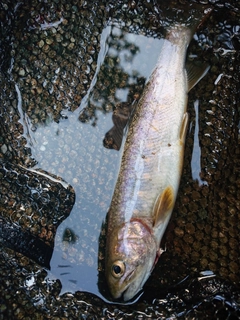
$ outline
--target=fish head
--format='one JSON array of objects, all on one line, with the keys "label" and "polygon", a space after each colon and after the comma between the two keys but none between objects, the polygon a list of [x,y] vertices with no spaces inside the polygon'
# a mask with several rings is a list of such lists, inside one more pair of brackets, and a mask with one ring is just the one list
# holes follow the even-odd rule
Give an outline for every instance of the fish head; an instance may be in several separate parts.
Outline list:
[{"label": "fish head", "polygon": [[153,234],[148,225],[137,220],[134,220],[124,224],[120,227],[113,230],[108,240],[110,240],[107,244],[107,250],[105,272],[109,290],[111,295],[114,300],[119,300],[128,301],[133,299],[141,290],[144,284],[148,278],[158,258],[158,253],[159,251]]}]

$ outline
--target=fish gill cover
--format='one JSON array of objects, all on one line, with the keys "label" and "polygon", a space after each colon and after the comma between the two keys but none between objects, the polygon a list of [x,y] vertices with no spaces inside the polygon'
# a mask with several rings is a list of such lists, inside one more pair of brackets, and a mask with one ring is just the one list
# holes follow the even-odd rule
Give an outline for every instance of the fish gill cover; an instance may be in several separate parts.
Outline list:
[{"label": "fish gill cover", "polygon": [[[156,61],[166,17],[160,1],[93,2],[77,1],[11,1],[3,0],[0,5],[1,27],[0,50],[1,62],[1,127],[1,160],[0,165],[1,187],[1,216],[0,221],[1,243],[0,318],[5,319],[62,319],[66,318],[89,319],[155,318],[238,319],[240,314],[239,263],[239,99],[239,52],[240,46],[239,5],[237,1],[198,1],[214,8],[211,16],[197,31],[188,51],[188,59],[208,62],[212,67],[207,76],[189,95],[188,111],[191,117],[187,137],[183,173],[176,205],[162,244],[166,249],[146,285],[139,301],[132,305],[114,305],[102,300],[96,283],[104,265],[104,228],[99,238],[101,226],[109,206],[119,167],[120,153],[103,148],[102,141],[112,127],[112,111],[117,116],[123,106],[131,108],[134,100],[138,99]],[[184,1],[174,1],[164,11],[176,10]],[[100,279],[99,286],[104,286]]]}]

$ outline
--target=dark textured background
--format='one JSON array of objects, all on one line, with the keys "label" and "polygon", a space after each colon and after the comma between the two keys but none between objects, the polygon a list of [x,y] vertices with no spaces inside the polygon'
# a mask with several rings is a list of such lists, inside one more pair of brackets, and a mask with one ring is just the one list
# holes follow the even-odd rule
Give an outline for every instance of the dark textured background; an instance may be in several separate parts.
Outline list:
[{"label": "dark textured background", "polygon": [[[146,35],[146,43],[151,53],[151,37],[162,38],[166,14],[181,5],[181,1],[172,1],[167,9],[155,1],[104,2],[64,1],[9,1],[3,0],[0,5],[1,30],[0,41],[1,88],[0,99],[1,129],[0,145],[1,208],[0,227],[1,248],[0,259],[1,276],[0,285],[0,319],[129,319],[154,318],[236,319],[240,316],[239,265],[239,180],[239,54],[240,44],[239,5],[237,1],[198,1],[213,6],[212,14],[197,31],[189,49],[189,54],[197,54],[200,61],[207,61],[211,66],[209,73],[189,94],[190,125],[186,143],[184,167],[178,197],[171,221],[165,234],[162,246],[167,248],[146,285],[144,293],[139,302],[128,306],[107,304],[93,294],[74,290],[74,284],[68,292],[59,295],[64,284],[52,277],[40,265],[47,267],[55,241],[54,254],[61,256],[76,269],[85,271],[84,277],[91,279],[92,269],[96,273],[98,260],[100,286],[105,286],[101,276],[104,259],[104,232],[100,238],[99,251],[98,244],[101,224],[105,217],[116,179],[120,157],[118,152],[102,148],[103,135],[111,128],[111,112],[122,102],[130,103],[142,93],[144,80],[140,72],[130,75],[120,65],[119,56],[126,51],[131,62],[138,49],[138,43],[128,43],[125,36],[127,32]],[[113,31],[108,38],[108,45],[116,54],[104,54],[102,31],[105,26],[115,24],[121,28],[116,36]],[[199,108],[196,115],[193,103],[199,100]],[[35,166],[43,173],[28,171]],[[49,23],[60,21],[51,28]],[[121,92],[128,92],[127,97]]]}]

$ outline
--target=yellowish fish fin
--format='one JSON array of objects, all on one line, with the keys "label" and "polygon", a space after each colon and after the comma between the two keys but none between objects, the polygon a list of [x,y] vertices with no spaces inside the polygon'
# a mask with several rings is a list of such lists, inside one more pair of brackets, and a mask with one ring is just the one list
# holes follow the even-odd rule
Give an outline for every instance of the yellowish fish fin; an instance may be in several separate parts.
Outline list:
[{"label": "yellowish fish fin", "polygon": [[189,116],[187,112],[185,113],[184,113],[182,122],[180,132],[180,141],[183,143],[185,143],[186,133],[187,135],[188,122]]},{"label": "yellowish fish fin", "polygon": [[188,84],[188,92],[206,75],[210,67],[208,64],[191,63],[187,62],[186,65],[187,76]]},{"label": "yellowish fish fin", "polygon": [[167,216],[170,212],[168,211],[171,209],[173,209],[174,203],[174,193],[172,187],[168,186],[158,197],[155,203],[153,210],[153,227],[157,226],[164,221]]}]

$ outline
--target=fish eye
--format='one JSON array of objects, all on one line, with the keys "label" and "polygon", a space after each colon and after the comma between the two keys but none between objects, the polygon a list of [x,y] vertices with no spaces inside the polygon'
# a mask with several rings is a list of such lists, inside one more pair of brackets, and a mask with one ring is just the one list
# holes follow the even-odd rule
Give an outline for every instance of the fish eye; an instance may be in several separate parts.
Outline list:
[{"label": "fish eye", "polygon": [[115,261],[112,266],[112,273],[113,277],[118,278],[119,278],[124,274],[125,270],[125,264],[121,261]]}]

